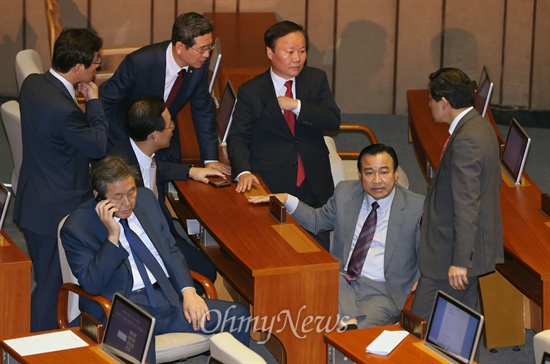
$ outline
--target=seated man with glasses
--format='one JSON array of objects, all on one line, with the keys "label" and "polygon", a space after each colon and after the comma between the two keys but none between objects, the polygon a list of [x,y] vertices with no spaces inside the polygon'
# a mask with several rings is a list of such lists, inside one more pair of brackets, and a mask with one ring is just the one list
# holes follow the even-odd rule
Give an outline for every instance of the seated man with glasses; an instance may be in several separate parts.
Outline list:
[{"label": "seated man with glasses", "polygon": [[[162,98],[155,96],[149,96],[136,100],[129,108],[126,118],[126,128],[130,137],[119,142],[108,153],[124,157],[141,172],[141,180],[136,181],[138,187],[143,186],[153,191],[158,199],[162,211],[167,221],[177,246],[182,252],[188,262],[189,268],[207,277],[214,283],[216,276],[216,269],[203,253],[188,240],[180,235],[175,228],[171,214],[166,205],[164,196],[158,193],[162,185],[169,181],[193,179],[200,182],[208,183],[208,176],[215,176],[223,177],[222,173],[210,168],[201,168],[186,164],[161,160],[155,157],[157,151],[167,148],[170,144],[175,125]],[[200,284],[196,284],[197,293],[201,295],[205,292]]]},{"label": "seated man with glasses", "polygon": [[[108,152],[120,141],[125,140],[128,136],[124,126],[125,113],[134,101],[144,96],[153,95],[161,97],[164,101],[173,120],[177,120],[177,115],[186,104],[190,101],[193,122],[198,140],[201,160],[207,166],[230,175],[230,167],[219,162],[218,147],[218,135],[214,110],[207,80],[210,52],[214,48],[212,34],[213,26],[211,20],[200,14],[192,12],[180,15],[173,24],[171,40],[148,45],[127,56],[110,79],[101,84],[99,91],[109,123],[109,139]],[[158,151],[157,159],[181,161],[181,150],[178,127],[176,123],[173,133],[174,137],[168,148]]]}]

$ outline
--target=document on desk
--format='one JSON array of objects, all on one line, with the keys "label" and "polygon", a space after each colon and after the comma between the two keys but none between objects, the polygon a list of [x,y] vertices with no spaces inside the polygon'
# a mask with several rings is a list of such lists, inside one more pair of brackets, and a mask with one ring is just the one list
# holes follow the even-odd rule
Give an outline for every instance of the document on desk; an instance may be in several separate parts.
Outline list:
[{"label": "document on desk", "polygon": [[388,355],[408,334],[406,330],[392,331],[384,330],[373,342],[366,347],[366,352],[375,354],[380,355]]},{"label": "document on desk", "polygon": [[7,340],[3,341],[20,355],[23,356],[33,355],[70,349],[88,346],[86,342],[79,337],[71,330],[66,330],[57,332],[36,335],[20,338]]}]

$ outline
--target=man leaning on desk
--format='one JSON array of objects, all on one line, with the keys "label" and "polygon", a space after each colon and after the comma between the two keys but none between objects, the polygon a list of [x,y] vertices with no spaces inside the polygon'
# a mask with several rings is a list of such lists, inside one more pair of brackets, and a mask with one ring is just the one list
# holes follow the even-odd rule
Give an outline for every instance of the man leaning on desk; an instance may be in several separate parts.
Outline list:
[{"label": "man leaning on desk", "polygon": [[[342,181],[336,187],[334,194],[323,207],[315,209],[300,201],[290,194],[275,194],[281,200],[295,219],[305,228],[313,232],[335,230],[331,253],[340,263],[339,292],[339,308],[340,324],[342,328],[349,329],[386,325],[398,322],[400,313],[409,294],[413,290],[420,275],[417,262],[420,229],[419,224],[424,198],[396,184],[398,177],[398,160],[394,149],[383,144],[374,144],[362,149],[358,161],[359,180]],[[269,201],[269,197],[251,197],[250,203],[264,203]]]},{"label": "man leaning on desk", "polygon": [[[267,56],[271,61],[272,67],[264,73],[245,83],[239,88],[238,97],[228,138],[228,154],[232,169],[232,177],[238,180],[236,191],[241,193],[249,190],[259,180],[250,172],[257,173],[273,193],[286,192],[294,194],[310,206],[319,207],[325,204],[334,191],[329,159],[329,153],[324,141],[323,130],[337,130],[340,124],[340,111],[333,98],[325,72],[319,69],[305,66],[307,55],[308,37],[302,26],[289,21],[282,21],[271,26],[264,35]],[[330,244],[328,232],[315,237],[328,251]]]},{"label": "man leaning on desk", "polygon": [[[171,332],[195,332],[214,333],[224,331],[230,332],[246,346],[249,341],[249,313],[246,307],[238,303],[203,298],[196,293],[185,258],[177,247],[155,196],[150,189],[135,186],[140,172],[121,157],[109,156],[99,161],[93,168],[91,179],[94,196],[69,215],[61,231],[61,238],[71,270],[85,291],[112,299],[115,292],[119,292],[146,310],[156,318],[155,335]],[[105,323],[104,313],[99,306],[89,301],[80,300],[80,309]],[[154,341],[147,362],[155,364]]]}]

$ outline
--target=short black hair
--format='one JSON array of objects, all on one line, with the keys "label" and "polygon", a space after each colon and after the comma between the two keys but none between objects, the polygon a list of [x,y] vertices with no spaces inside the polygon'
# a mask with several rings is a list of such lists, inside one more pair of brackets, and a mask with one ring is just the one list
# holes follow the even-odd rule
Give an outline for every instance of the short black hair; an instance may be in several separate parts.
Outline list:
[{"label": "short black hair", "polygon": [[264,40],[265,46],[273,50],[274,50],[276,43],[278,39],[287,35],[288,34],[299,31],[304,35],[306,43],[306,52],[308,48],[309,42],[307,33],[302,26],[290,21],[282,21],[273,25],[265,32],[264,36]]},{"label": "short black hair", "polygon": [[54,43],[54,51],[52,59],[52,68],[56,71],[63,73],[69,72],[72,68],[78,64],[82,64],[87,68],[91,66],[94,59],[94,54],[100,51],[104,42],[93,29],[87,28],[64,28]]},{"label": "short black hair", "polygon": [[454,109],[459,109],[469,107],[473,105],[474,97],[474,93],[470,79],[464,72],[456,68],[442,68],[429,75],[429,89],[432,99],[438,102],[444,97]]},{"label": "short black hair", "polygon": [[394,164],[394,172],[396,171],[399,165],[397,155],[394,149],[390,146],[383,144],[379,143],[377,144],[372,144],[366,147],[361,151],[357,162],[357,166],[360,173],[362,170],[362,160],[365,155],[376,155],[380,154],[384,152],[388,153],[392,159]]},{"label": "short black hair", "polygon": [[166,104],[162,98],[157,96],[146,96],[135,101],[128,110],[126,116],[126,130],[131,139],[135,141],[143,141],[147,139],[148,135],[156,131],[163,131],[166,127],[162,114],[166,108]]},{"label": "short black hair", "polygon": [[195,46],[195,38],[213,32],[213,22],[205,16],[194,12],[190,12],[179,15],[173,25],[171,41],[174,46],[178,41],[189,47]]},{"label": "short black hair", "polygon": [[125,158],[118,156],[107,156],[98,161],[93,167],[91,177],[91,184],[93,189],[97,192],[99,196],[105,196],[107,192],[107,183],[114,183],[122,181],[132,176],[136,181],[140,179],[140,173],[136,167],[128,162]]}]

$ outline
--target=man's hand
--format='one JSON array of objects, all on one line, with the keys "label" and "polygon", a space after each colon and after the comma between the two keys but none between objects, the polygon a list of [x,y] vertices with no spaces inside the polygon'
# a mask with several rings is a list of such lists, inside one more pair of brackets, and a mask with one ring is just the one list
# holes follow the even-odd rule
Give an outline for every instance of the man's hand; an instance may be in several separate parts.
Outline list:
[{"label": "man's hand", "polygon": [[284,96],[279,96],[278,98],[278,102],[281,109],[282,110],[286,110],[291,111],[295,110],[298,106],[298,100]]},{"label": "man's hand", "polygon": [[204,300],[204,299],[197,294],[194,288],[187,288],[182,291],[183,297],[183,307],[184,315],[188,322],[192,324],[194,330],[198,330],[205,326],[205,320],[210,320],[210,316],[209,309]]},{"label": "man's hand", "polygon": [[243,173],[239,178],[236,189],[236,192],[243,193],[249,191],[254,183],[259,185],[259,181],[253,174],[249,173]]},{"label": "man's hand", "polygon": [[280,201],[284,204],[286,203],[288,196],[289,195],[285,193],[282,193],[278,194],[270,194],[266,196],[250,196],[250,197],[248,201],[249,203],[256,204],[269,203],[270,200],[270,196],[274,196]]},{"label": "man's hand", "polygon": [[225,175],[221,172],[217,170],[211,168],[191,167],[189,171],[189,177],[194,180],[197,181],[205,183],[205,184],[209,182],[208,177],[216,176],[219,177],[226,179]]},{"label": "man's hand", "polygon": [[455,290],[465,290],[465,288],[468,283],[467,272],[467,268],[453,266],[451,265],[448,272],[448,277],[450,286]]},{"label": "man's hand", "polygon": [[116,246],[119,246],[120,228],[119,224],[114,220],[114,215],[118,210],[113,203],[112,204],[108,198],[97,203],[95,210],[99,217],[101,221],[108,230],[108,234],[107,239]]},{"label": "man's hand", "polygon": [[97,99],[98,97],[98,89],[97,85],[93,82],[85,83],[82,82],[78,84],[78,90],[84,97],[86,101],[88,101],[92,99]]},{"label": "man's hand", "polygon": [[219,162],[210,162],[205,164],[205,167],[213,169],[219,171],[224,174],[227,175],[231,175],[231,167],[223,163]]}]

